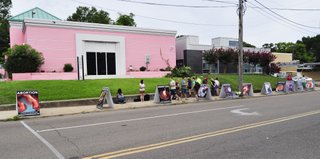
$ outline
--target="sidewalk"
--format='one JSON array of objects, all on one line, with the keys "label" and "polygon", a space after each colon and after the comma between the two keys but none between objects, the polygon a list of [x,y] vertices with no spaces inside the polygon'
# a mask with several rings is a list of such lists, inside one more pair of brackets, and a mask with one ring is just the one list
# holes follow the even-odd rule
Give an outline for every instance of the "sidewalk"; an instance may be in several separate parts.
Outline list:
[{"label": "sidewalk", "polygon": [[[40,109],[40,116],[36,116],[26,117],[27,118],[34,118],[56,116],[68,115],[86,113],[94,112],[109,111],[125,109],[133,109],[147,107],[151,107],[167,105],[174,105],[183,104],[205,102],[211,102],[223,100],[229,100],[226,98],[215,97],[217,96],[211,98],[214,100],[205,100],[203,99],[199,101],[196,101],[195,98],[188,98],[187,100],[177,101],[172,101],[172,103],[162,104],[153,103],[155,102],[153,101],[154,100],[142,102],[130,102],[123,104],[114,104],[114,108],[108,108],[107,104],[104,105],[104,109],[102,110],[97,109],[95,105],[88,105],[84,106],[78,105],[80,106],[65,107],[43,108]],[[0,111],[0,121],[8,120],[8,119],[12,118],[17,115],[17,114],[16,110],[11,110],[9,111]],[[259,93],[254,93],[254,96],[248,97],[243,97],[246,98],[267,97],[266,96]],[[315,91],[319,91],[320,89],[319,87],[316,87]],[[280,95],[275,93],[273,95],[269,95],[269,96],[273,96]]]}]

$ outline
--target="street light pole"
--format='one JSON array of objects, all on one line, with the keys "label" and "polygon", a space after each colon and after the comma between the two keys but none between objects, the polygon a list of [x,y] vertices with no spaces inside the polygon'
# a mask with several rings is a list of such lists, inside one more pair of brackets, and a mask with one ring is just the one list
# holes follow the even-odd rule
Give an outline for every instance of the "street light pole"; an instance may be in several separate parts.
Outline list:
[{"label": "street light pole", "polygon": [[239,86],[240,96],[243,96],[243,1],[245,0],[239,0],[239,40],[238,38],[239,44],[239,51],[238,60],[239,68]]}]

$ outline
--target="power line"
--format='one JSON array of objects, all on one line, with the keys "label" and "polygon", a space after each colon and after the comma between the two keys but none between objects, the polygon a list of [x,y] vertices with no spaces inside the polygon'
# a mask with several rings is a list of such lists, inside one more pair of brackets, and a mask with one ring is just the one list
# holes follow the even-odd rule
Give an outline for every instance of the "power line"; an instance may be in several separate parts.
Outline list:
[{"label": "power line", "polygon": [[239,5],[237,3],[233,2],[226,1],[218,0],[202,0],[205,1],[216,2],[220,3],[229,4]]},{"label": "power line", "polygon": [[[135,14],[135,16],[148,19],[156,20],[161,21],[174,23],[181,24],[194,25],[201,26],[205,26],[222,27],[233,27],[237,25],[219,25],[203,23],[196,23],[181,21],[179,21],[167,19],[158,18],[146,16],[140,15]],[[121,11],[112,9],[96,5],[95,5],[88,3],[83,2],[76,0],[70,0],[72,1],[89,6],[96,7],[107,10],[118,13],[124,13]]]},{"label": "power line", "polygon": [[257,0],[253,0],[264,8],[268,10],[274,14],[285,20],[300,26],[308,28],[316,29],[320,29],[320,27],[318,27],[310,26],[298,23],[287,18],[275,12],[258,1]]},{"label": "power line", "polygon": [[[316,8],[268,8],[272,10],[289,11],[320,11],[320,9]],[[248,7],[251,8],[264,9],[266,8],[258,7]]]},{"label": "power line", "polygon": [[233,5],[219,6],[205,6],[201,5],[203,6],[197,5],[188,5],[172,4],[159,3],[149,2],[134,1],[132,0],[116,0],[119,1],[132,3],[141,4],[150,5],[157,6],[174,7],[191,8],[233,8],[237,6]]},{"label": "power line", "polygon": [[247,2],[254,6],[253,8],[261,14],[269,18],[272,17],[270,18],[277,20],[279,20],[283,23],[278,23],[284,25],[290,28],[299,32],[310,33],[317,34],[317,33],[306,29],[299,26],[293,25],[293,24],[283,20],[284,19],[281,19],[275,15],[268,12],[264,10],[257,9],[257,6],[254,4],[250,2]]},{"label": "power line", "polygon": [[[256,7],[250,7],[248,8],[264,9],[278,10],[283,11],[320,11],[320,8],[276,8],[278,7],[274,8],[267,8],[255,6]],[[202,0],[204,1],[217,2],[221,3],[230,4],[238,5],[237,3],[225,1],[217,0]]]}]

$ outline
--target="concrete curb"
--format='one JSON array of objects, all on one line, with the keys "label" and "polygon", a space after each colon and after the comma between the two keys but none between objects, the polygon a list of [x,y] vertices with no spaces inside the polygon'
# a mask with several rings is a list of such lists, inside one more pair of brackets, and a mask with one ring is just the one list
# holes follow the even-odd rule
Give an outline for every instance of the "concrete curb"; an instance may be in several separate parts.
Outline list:
[{"label": "concrete curb", "polygon": [[[80,106],[92,105],[96,105],[98,100],[98,96],[97,98],[92,98],[78,99],[62,100],[54,101],[50,101],[40,102],[41,109],[42,108],[46,108],[63,107],[68,107],[77,106],[82,105]],[[16,105],[14,104],[9,104],[5,105],[0,105],[0,111],[16,110]],[[126,103],[127,102],[134,102],[134,99],[139,97],[139,95],[127,95],[129,96],[125,96]],[[153,100],[154,98],[154,94],[147,94],[150,95],[150,100]],[[115,104],[116,100],[116,97],[113,97],[113,101]]]}]

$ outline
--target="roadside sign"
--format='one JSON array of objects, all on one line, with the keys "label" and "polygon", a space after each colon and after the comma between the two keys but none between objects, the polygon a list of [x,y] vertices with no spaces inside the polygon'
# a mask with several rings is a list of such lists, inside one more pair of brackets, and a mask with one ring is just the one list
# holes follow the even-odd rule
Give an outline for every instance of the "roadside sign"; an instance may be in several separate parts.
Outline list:
[{"label": "roadside sign", "polygon": [[243,92],[243,96],[253,96],[254,95],[253,90],[253,85],[250,83],[244,83],[243,86],[243,90],[242,88]]},{"label": "roadside sign", "polygon": [[171,96],[169,86],[163,85],[158,85],[160,86],[156,86],[154,100],[155,103],[160,103],[162,104],[167,103],[171,103]]},{"label": "roadside sign", "polygon": [[108,87],[104,87],[102,90],[100,95],[98,104],[96,105],[98,109],[102,109],[103,108],[103,104],[106,102],[107,103],[109,107],[113,107],[114,104],[112,98],[111,93]]},{"label": "roadside sign", "polygon": [[233,94],[231,89],[231,85],[229,84],[223,84],[221,88],[220,95],[221,98],[232,97],[233,97]]},{"label": "roadside sign", "polygon": [[270,82],[265,82],[263,85],[263,86],[261,90],[261,94],[270,95],[273,93],[272,90],[272,88]]},{"label": "roadside sign", "polygon": [[285,86],[285,91],[286,93],[290,93],[295,92],[295,86],[294,81],[290,80],[292,81],[286,81]]},{"label": "roadside sign", "polygon": [[18,115],[23,116],[29,116],[40,115],[40,104],[38,96],[39,95],[37,90],[27,90],[23,91],[17,91],[16,96],[16,108]]},{"label": "roadside sign", "polygon": [[314,89],[315,85],[315,81],[311,80],[307,80],[306,83],[306,90],[309,91],[315,90]]},{"label": "roadside sign", "polygon": [[296,91],[301,91],[299,92],[304,91],[304,89],[303,84],[301,79],[299,79],[295,82],[296,84]]},{"label": "roadside sign", "polygon": [[285,93],[285,82],[277,82],[276,89],[275,91],[278,93]]},{"label": "roadside sign", "polygon": [[211,93],[210,88],[207,84],[201,84],[201,85],[198,92],[198,96],[201,100],[202,99],[212,100],[211,95],[212,97]]}]

